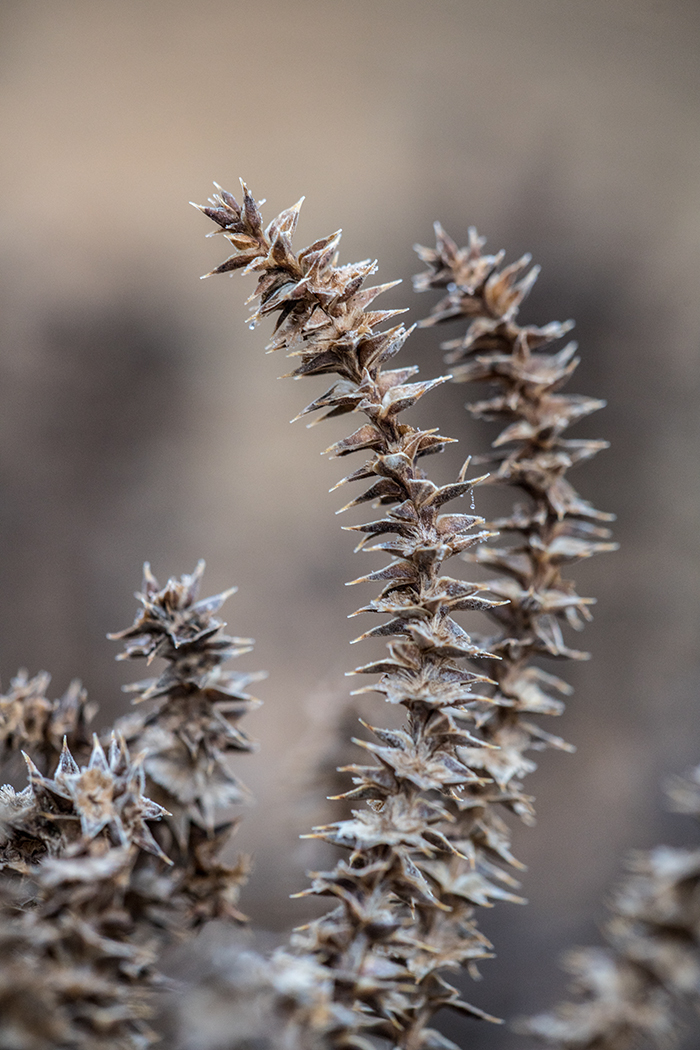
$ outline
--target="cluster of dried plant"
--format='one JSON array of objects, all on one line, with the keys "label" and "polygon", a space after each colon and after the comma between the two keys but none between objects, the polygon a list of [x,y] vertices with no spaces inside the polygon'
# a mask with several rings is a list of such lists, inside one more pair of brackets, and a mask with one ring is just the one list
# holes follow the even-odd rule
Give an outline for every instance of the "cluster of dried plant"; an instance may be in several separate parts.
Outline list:
[{"label": "cluster of dried plant", "polygon": [[[454,484],[437,486],[418,463],[425,455],[442,451],[451,439],[404,423],[401,413],[449,377],[414,382],[415,367],[385,368],[411,334],[402,325],[380,329],[397,312],[372,309],[375,298],[393,285],[363,286],[376,269],[374,261],[337,265],[338,233],[295,253],[291,243],[301,205],[286,210],[264,229],[258,205],[244,185],[242,203],[221,189],[203,210],[235,250],[213,273],[241,270],[258,276],[252,325],[272,314],[277,324],[267,351],[282,349],[298,361],[293,377],[333,374],[333,385],[299,413],[323,412],[323,419],[361,412],[363,425],[326,451],[337,458],[361,451],[370,458],[338,484],[363,480],[369,487],[343,510],[367,503],[391,508],[377,520],[347,527],[363,534],[357,549],[391,554],[392,562],[352,583],[382,583],[382,594],[358,611],[389,617],[360,638],[388,637],[388,654],[354,672],[381,676],[369,690],[404,708],[407,722],[401,731],[369,727],[379,743],[359,741],[374,763],[347,767],[355,785],[341,797],[366,802],[351,818],[313,831],[315,835],[349,851],[330,872],[315,873],[309,893],[332,897],[336,906],[291,941],[294,954],[321,964],[332,979],[329,1007],[319,1022],[335,1046],[370,1047],[369,1036],[380,1036],[406,1048],[451,1046],[430,1024],[444,1005],[481,1017],[483,1012],[462,1001],[444,972],[466,965],[471,971],[492,949],[475,924],[475,909],[501,899],[517,901],[509,830],[503,811],[532,820],[532,800],[523,793],[521,777],[535,768],[526,751],[545,746],[568,746],[531,721],[533,714],[560,714],[568,685],[532,663],[537,657],[583,658],[565,645],[560,622],[580,628],[589,616],[588,604],[561,575],[561,566],[613,547],[601,522],[610,519],[579,497],[563,474],[606,444],[563,439],[568,424],[603,405],[601,401],[557,393],[576,366],[573,343],[549,355],[538,351],[563,337],[571,325],[519,326],[515,316],[537,272],[521,277],[527,259],[503,270],[500,257],[482,255],[483,241],[472,232],[469,248],[460,251],[439,228],[436,250],[418,249],[429,270],[415,281],[418,289],[447,288],[449,292],[425,324],[466,317],[471,321],[466,336],[448,346],[457,379],[490,383],[498,394],[472,408],[479,417],[507,421],[488,459],[498,464],[493,476],[466,479],[467,463]],[[507,519],[487,524],[474,514],[441,513],[443,506],[485,481],[515,484],[528,497]],[[501,573],[484,584],[442,575],[442,565],[455,554]],[[466,609],[482,611],[496,621],[498,632],[473,639],[453,617]],[[517,540],[505,548],[485,543],[498,532],[514,532]]]},{"label": "cluster of dried plant", "polygon": [[[580,597],[562,567],[612,548],[605,515],[577,494],[565,473],[606,446],[606,442],[564,438],[566,428],[604,403],[559,392],[576,368],[575,343],[556,348],[571,324],[519,325],[518,311],[537,274],[527,258],[505,268],[472,230],[467,248],[459,249],[438,226],[436,249],[417,249],[428,270],[416,278],[416,289],[446,293],[422,326],[467,318],[467,333],[444,344],[453,373],[420,382],[413,366],[388,367],[413,330],[387,322],[401,311],[374,309],[374,300],[394,284],[365,287],[377,262],[338,265],[339,232],[295,253],[292,243],[301,201],[264,227],[259,206],[244,185],[242,203],[220,188],[204,211],[235,251],[213,273],[240,271],[257,275],[251,324],[276,319],[268,350],[283,350],[297,362],[292,377],[332,375],[331,386],[298,414],[360,415],[360,425],[326,449],[335,458],[361,453],[365,461],[337,484],[365,483],[343,510],[371,504],[380,516],[345,528],[360,535],[357,551],[381,553],[390,562],[351,582],[380,585],[380,593],[357,610],[383,619],[357,639],[387,639],[384,653],[350,673],[374,677],[355,693],[375,692],[404,713],[402,729],[364,724],[375,740],[357,740],[367,759],[344,767],[343,801],[360,804],[349,817],[314,829],[311,835],[340,849],[333,869],[312,873],[307,895],[330,898],[331,908],[266,958],[236,941],[204,963],[204,973],[171,1000],[170,1042],[176,1050],[376,1050],[457,1050],[433,1023],[443,1007],[476,1019],[497,1021],[462,997],[448,975],[463,968],[478,977],[477,963],[494,953],[478,924],[478,910],[500,901],[521,902],[508,816],[530,823],[535,811],[522,779],[536,768],[530,753],[545,747],[571,749],[533,719],[561,713],[569,684],[540,667],[541,658],[581,659],[588,655],[568,647],[563,628],[583,628],[593,599]],[[231,591],[198,601],[203,564],[161,588],[146,564],[135,624],[111,637],[125,644],[119,658],[165,661],[160,675],[127,687],[138,707],[101,738],[88,732],[97,710],[76,681],[59,701],[47,699],[49,676],[19,673],[0,702],[0,758],[9,778],[23,752],[30,781],[25,789],[0,788],[0,1050],[142,1050],[158,1039],[152,1027],[164,949],[213,920],[240,927],[239,892],[249,870],[245,857],[232,865],[222,858],[237,823],[227,815],[247,794],[228,764],[230,755],[254,747],[238,721],[258,704],[246,690],[259,675],[231,672],[223,664],[250,649],[250,639],[228,637],[217,614]],[[574,956],[585,1001],[528,1022],[527,1031],[562,1048],[617,1050],[659,1044],[673,1032],[672,999],[698,997],[698,851],[658,850],[641,858],[617,897],[606,949]],[[468,478],[469,459],[453,482],[438,486],[424,471],[425,456],[442,452],[455,439],[406,423],[403,413],[448,380],[487,384],[490,397],[469,406],[475,417],[506,425],[482,461],[492,473]],[[474,512],[474,487],[498,483],[517,489],[518,499],[508,516],[488,522]],[[678,806],[699,813],[697,781],[674,789]],[[444,573],[451,558],[460,558],[480,575],[475,581]],[[447,511],[448,503],[469,496],[471,510]],[[478,624],[470,635],[459,620],[465,612]]]},{"label": "cluster of dried plant", "polygon": [[167,668],[159,677],[129,687],[138,700],[155,700],[147,715],[129,717],[108,734],[107,752],[96,734],[90,746],[85,728],[96,712],[77,681],[59,701],[47,699],[48,674],[30,679],[21,671],[0,701],[0,737],[5,761],[23,753],[30,783],[21,792],[6,784],[0,790],[0,1046],[5,1050],[135,1050],[152,1045],[159,1038],[148,1022],[155,1010],[154,994],[164,983],[157,964],[163,947],[214,917],[242,921],[236,902],[248,865],[227,866],[219,856],[234,827],[232,821],[216,824],[216,813],[242,797],[242,788],[224,763],[225,752],[251,749],[251,742],[235,724],[256,702],[243,691],[252,677],[223,670],[223,662],[247,649],[247,640],[226,637],[216,613],[230,592],[197,602],[202,565],[194,573],[160,587],[146,565],[139,612],[133,626],[113,637],[127,642],[123,658],[163,657]]}]

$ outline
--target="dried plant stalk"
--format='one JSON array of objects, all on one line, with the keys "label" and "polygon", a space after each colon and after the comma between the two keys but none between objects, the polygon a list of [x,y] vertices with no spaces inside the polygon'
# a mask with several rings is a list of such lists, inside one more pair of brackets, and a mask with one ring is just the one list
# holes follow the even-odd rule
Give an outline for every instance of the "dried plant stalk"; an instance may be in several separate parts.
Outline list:
[{"label": "dried plant stalk", "polygon": [[[603,930],[608,947],[577,949],[569,954],[564,964],[576,976],[571,990],[575,1000],[519,1024],[519,1030],[561,1050],[640,1050],[651,1047],[668,1048],[675,1045],[683,1030],[677,1019],[680,1007],[689,1005],[700,1010],[700,849],[661,847],[632,855],[628,863],[629,874],[615,892],[610,907],[613,914]],[[700,817],[700,766],[684,778],[677,778],[669,787],[671,808]]]},{"label": "dried plant stalk", "polygon": [[[146,566],[140,612],[133,626],[113,637],[126,641],[125,657],[164,657],[168,667],[160,677],[130,687],[139,700],[155,699],[155,709],[122,721],[121,733],[112,733],[107,755],[96,735],[86,765],[77,764],[64,738],[56,770],[50,778],[23,752],[29,771],[29,786],[19,792],[7,784],[0,789],[0,866],[5,880],[0,884],[0,1050],[143,1050],[158,1038],[149,1026],[154,988],[161,983],[154,964],[165,942],[214,918],[244,922],[236,902],[248,868],[246,858],[229,867],[218,858],[236,823],[215,824],[216,810],[244,798],[246,792],[225,766],[225,752],[254,747],[236,723],[256,702],[243,689],[255,676],[223,671],[222,663],[249,648],[249,640],[228,638],[215,614],[232,591],[197,602],[203,561],[191,576],[171,581],[162,590]],[[84,749],[85,725],[94,712],[77,682],[61,700],[50,702],[45,695],[50,678],[44,673],[31,680],[19,673],[8,696],[0,698],[0,737],[4,758],[13,757],[21,746],[34,746],[40,763],[48,764],[61,728]]]},{"label": "dried plant stalk", "polygon": [[197,599],[205,564],[201,560],[194,571],[161,587],[146,563],[141,591],[137,596],[141,607],[132,626],[109,637],[126,643],[118,659],[163,658],[167,665],[162,675],[124,687],[137,704],[151,700],[156,704],[146,713],[128,717],[119,725],[131,747],[145,751],[144,767],[150,792],[169,812],[160,829],[160,842],[174,864],[160,922],[183,930],[215,918],[242,922],[246,920],[237,907],[240,890],[249,873],[248,857],[241,857],[233,867],[219,859],[236,828],[238,820],[217,823],[217,814],[250,798],[246,788],[226,764],[230,752],[251,752],[257,745],[237,724],[243,716],[261,704],[246,691],[249,684],[266,676],[262,672],[244,673],[223,669],[226,662],[251,650],[252,640],[223,634],[224,623],[216,615],[236,587],[206,599]]},{"label": "dried plant stalk", "polygon": [[[578,596],[573,582],[562,577],[562,568],[598,553],[617,549],[605,524],[615,516],[599,511],[578,495],[565,476],[569,468],[592,457],[609,444],[603,440],[566,440],[562,435],[571,424],[606,404],[601,400],[558,392],[578,365],[575,342],[551,353],[542,350],[566,335],[574,322],[553,322],[541,328],[516,322],[520,305],[537,278],[539,267],[529,268],[530,256],[502,268],[503,252],[493,257],[482,253],[485,241],[471,228],[467,247],[460,249],[436,223],[437,247],[415,249],[429,268],[413,280],[417,291],[448,290],[421,325],[427,327],[458,319],[470,320],[465,336],[443,343],[455,382],[480,382],[495,388],[494,396],[467,406],[476,418],[507,424],[486,455],[476,461],[493,466],[487,484],[508,484],[526,495],[526,504],[516,503],[510,516],[488,523],[492,529],[515,537],[508,545],[485,545],[464,557],[497,573],[489,582],[490,589],[509,603],[488,610],[499,631],[482,642],[499,660],[482,665],[495,684],[479,718],[484,740],[498,746],[470,754],[471,764],[493,778],[504,791],[522,792],[521,777],[537,768],[526,752],[549,747],[574,750],[530,720],[532,715],[559,715],[564,709],[562,697],[572,693],[569,684],[532,663],[539,658],[587,660],[589,654],[567,647],[561,625],[580,630],[591,618],[590,607],[596,599]],[[534,819],[530,802],[524,799],[515,807],[527,823]]]},{"label": "dried plant stalk", "polygon": [[[514,881],[497,863],[512,860],[501,823],[486,802],[515,806],[520,800],[472,772],[465,756],[478,755],[485,769],[484,744],[468,730],[472,708],[488,678],[464,667],[462,660],[493,656],[476,645],[453,617],[464,609],[491,609],[503,601],[486,597],[485,586],[440,575],[445,560],[482,542],[489,534],[476,514],[440,513],[445,504],[470,492],[479,479],[466,479],[467,463],[455,482],[438,488],[418,466],[419,458],[442,450],[451,439],[401,423],[399,414],[449,377],[410,383],[416,368],[384,369],[409,335],[402,324],[380,332],[380,325],[400,311],[369,309],[375,298],[392,285],[362,287],[377,268],[372,261],[336,266],[339,233],[322,239],[295,255],[291,243],[301,203],[280,214],[265,230],[255,200],[244,185],[242,205],[220,188],[204,211],[236,251],[214,273],[242,270],[259,274],[252,324],[277,314],[275,333],[267,350],[283,349],[300,360],[293,377],[336,374],[333,385],[299,414],[324,411],[323,419],[359,411],[367,422],[326,451],[337,458],[361,450],[370,458],[341,482],[366,481],[370,486],[343,509],[369,502],[390,508],[381,519],[349,528],[364,534],[358,548],[392,554],[391,564],[352,583],[381,582],[382,594],[359,611],[387,615],[390,619],[362,636],[390,638],[388,655],[354,672],[382,676],[370,689],[406,709],[407,728],[396,732],[368,726],[379,743],[358,742],[375,762],[348,767],[356,786],[342,797],[368,802],[349,819],[315,830],[315,836],[346,848],[351,854],[330,872],[316,873],[310,893],[335,898],[337,907],[297,936],[294,946],[297,971],[304,956],[322,966],[330,986],[328,1005],[308,1022],[324,1029],[335,1046],[371,1047],[362,1033],[383,1036],[402,1048],[434,1048],[453,1045],[429,1025],[434,1013],[444,1005],[477,1017],[487,1016],[461,999],[442,973],[489,955],[490,945],[474,926],[473,905],[511,898]],[[485,786],[476,803],[471,788]],[[368,540],[391,537],[368,547]]]}]

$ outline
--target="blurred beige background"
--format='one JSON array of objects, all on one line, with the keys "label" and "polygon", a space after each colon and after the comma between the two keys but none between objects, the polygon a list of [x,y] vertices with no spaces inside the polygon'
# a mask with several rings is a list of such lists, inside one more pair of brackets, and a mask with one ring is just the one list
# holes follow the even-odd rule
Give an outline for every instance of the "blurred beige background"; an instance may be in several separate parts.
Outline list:
[{"label": "blurred beige background", "polygon": [[[304,920],[307,904],[285,900],[319,858],[296,837],[328,813],[308,785],[348,693],[344,671],[372,655],[347,648],[359,625],[344,618],[365,599],[342,584],[367,570],[334,515],[341,494],[326,494],[343,467],[317,454],[343,433],[344,423],[312,431],[287,423],[322,385],[275,382],[286,362],[261,353],[267,333],[247,330],[243,302],[253,282],[197,279],[224,256],[187,200],[205,201],[214,178],[236,192],[239,174],[269,203],[268,218],[306,193],[297,245],[343,226],[343,260],[378,256],[382,279],[405,278],[386,305],[409,305],[414,321],[432,304],[411,292],[412,242],[430,243],[435,218],[462,241],[471,223],[512,258],[529,249],[544,271],[523,315],[537,323],[574,316],[584,361],[570,389],[608,399],[609,407],[578,432],[611,438],[614,447],[572,479],[584,496],[617,514],[622,551],[578,570],[582,593],[598,596],[597,619],[580,642],[596,659],[571,671],[577,691],[556,730],[579,747],[576,755],[545,754],[529,788],[539,797],[540,825],[517,835],[530,907],[502,906],[483,919],[500,955],[467,994],[482,1007],[508,1016],[547,1004],[562,986],[556,955],[573,940],[593,940],[604,896],[626,849],[692,837],[694,829],[662,812],[658,778],[700,759],[698,395],[700,391],[698,57],[700,10],[691,0],[346,0],[257,0],[147,0],[3,0],[0,4],[0,300],[3,312],[0,399],[0,668],[5,686],[18,665],[52,670],[57,694],[78,674],[109,718],[124,706],[119,686],[144,672],[115,663],[104,633],[130,624],[144,558],[162,581],[206,558],[208,594],[236,582],[240,589],[227,609],[230,630],[259,639],[243,666],[271,671],[258,691],[266,706],[248,722],[263,750],[238,764],[257,798],[239,840],[256,855],[257,871],[243,903],[256,920],[278,929]],[[460,439],[460,449],[435,468],[446,476],[488,439],[463,413],[464,388],[444,387],[426,405],[424,417]],[[441,369],[435,333],[419,333],[403,354],[427,376]],[[506,1033],[470,1025],[458,1038],[475,1048],[522,1044]]]}]

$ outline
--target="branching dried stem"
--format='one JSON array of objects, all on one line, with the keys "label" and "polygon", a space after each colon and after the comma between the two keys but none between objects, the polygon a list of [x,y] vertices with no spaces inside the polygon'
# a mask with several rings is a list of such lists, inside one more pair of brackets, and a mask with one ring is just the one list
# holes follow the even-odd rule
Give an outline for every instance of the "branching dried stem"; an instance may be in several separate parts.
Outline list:
[{"label": "branching dried stem", "polygon": [[[445,560],[481,543],[490,535],[477,515],[440,513],[445,503],[467,494],[480,479],[466,479],[467,463],[455,483],[437,487],[418,466],[420,457],[441,450],[452,439],[399,422],[399,414],[449,377],[410,383],[416,368],[383,369],[409,335],[402,324],[382,332],[379,326],[398,312],[369,309],[375,298],[392,285],[364,288],[364,281],[376,271],[376,262],[336,266],[339,233],[322,239],[295,255],[291,243],[301,204],[282,212],[265,230],[257,204],[244,185],[242,205],[221,189],[203,211],[236,250],[214,273],[242,269],[259,275],[251,324],[277,314],[275,333],[268,347],[300,359],[293,377],[331,373],[339,378],[299,415],[322,411],[325,418],[361,411],[367,422],[326,451],[338,458],[359,450],[371,457],[341,482],[366,481],[370,486],[343,509],[369,502],[392,508],[379,520],[348,528],[364,534],[358,548],[392,554],[391,564],[352,583],[381,582],[382,594],[359,611],[388,615],[390,619],[361,637],[391,637],[388,655],[355,671],[382,677],[369,689],[406,708],[407,726],[399,732],[370,727],[379,743],[358,742],[375,760],[372,765],[348,767],[356,786],[342,797],[368,801],[351,819],[317,829],[314,835],[350,850],[333,871],[315,874],[310,893],[335,897],[338,906],[295,938],[294,949],[319,961],[333,977],[332,998],[324,1022],[335,1046],[369,1047],[362,1033],[382,1036],[405,1048],[448,1047],[450,1043],[429,1025],[436,1011],[445,1005],[475,1016],[486,1016],[461,1000],[441,972],[488,956],[490,947],[473,923],[473,906],[501,898],[514,900],[515,881],[499,865],[512,862],[506,826],[494,810],[496,803],[518,811],[527,803],[488,768],[492,746],[469,731],[474,706],[492,680],[463,666],[463,659],[496,661],[499,657],[475,644],[452,616],[465,609],[493,610],[508,598],[487,598],[485,586],[440,575]],[[476,776],[469,765],[487,770],[487,778]],[[368,541],[387,535],[391,538],[368,547]]]},{"label": "branching dried stem", "polygon": [[[675,1045],[683,1027],[678,1023],[679,1008],[685,1005],[700,1010],[700,849],[661,847],[632,855],[628,863],[629,874],[616,891],[610,906],[613,915],[603,928],[607,947],[577,949],[568,955],[565,966],[576,976],[571,990],[576,1000],[561,1005],[554,1010],[520,1023],[519,1030],[561,1050],[639,1050],[650,1047],[666,1048]],[[700,766],[684,778],[677,778],[668,788],[672,808],[700,818]]]}]

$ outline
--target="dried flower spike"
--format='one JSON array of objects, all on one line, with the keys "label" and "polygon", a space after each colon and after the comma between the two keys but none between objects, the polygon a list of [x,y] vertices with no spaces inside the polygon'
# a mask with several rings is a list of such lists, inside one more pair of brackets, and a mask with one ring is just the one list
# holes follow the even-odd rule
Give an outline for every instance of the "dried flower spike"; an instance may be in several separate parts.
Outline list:
[{"label": "dried flower spike", "polygon": [[[475,417],[507,424],[487,454],[477,460],[493,467],[486,484],[509,484],[525,494],[526,503],[516,503],[510,516],[490,523],[490,527],[514,538],[509,544],[485,545],[464,557],[487,567],[495,574],[488,587],[509,602],[489,611],[499,630],[482,644],[501,659],[484,663],[484,670],[496,681],[480,720],[484,739],[499,748],[472,754],[471,762],[505,788],[521,791],[520,777],[537,768],[525,752],[546,747],[572,748],[531,721],[531,715],[559,715],[571,688],[564,680],[532,664],[536,658],[585,659],[589,655],[567,646],[561,626],[580,630],[591,618],[590,607],[596,599],[578,596],[573,582],[562,577],[562,569],[592,555],[616,549],[605,524],[614,516],[597,510],[579,496],[565,477],[569,468],[596,455],[608,442],[564,439],[563,434],[570,424],[605,405],[601,400],[558,392],[578,365],[574,342],[550,353],[542,349],[566,335],[574,322],[522,327],[517,321],[519,306],[537,278],[538,267],[529,268],[529,256],[502,268],[503,253],[493,256],[482,253],[485,241],[471,228],[467,247],[460,249],[436,223],[437,247],[415,249],[429,269],[415,278],[416,290],[447,289],[444,297],[420,325],[427,327],[461,318],[469,321],[465,336],[443,343],[456,382],[479,382],[495,389],[491,398],[467,406]],[[527,805],[519,809],[525,821],[533,818]]]},{"label": "dried flower spike", "polygon": [[454,483],[439,487],[421,470],[418,460],[451,442],[435,430],[417,430],[398,417],[449,376],[413,383],[414,367],[385,370],[384,365],[399,352],[409,333],[401,324],[382,332],[379,326],[400,311],[369,309],[378,295],[393,285],[363,288],[365,280],[376,271],[376,262],[336,266],[339,233],[323,238],[296,255],[290,245],[300,206],[288,209],[264,229],[258,205],[243,184],[243,204],[221,189],[203,210],[236,251],[214,273],[242,269],[259,274],[252,325],[270,313],[279,315],[269,350],[284,349],[300,361],[292,376],[336,374],[332,387],[301,412],[324,411],[324,418],[358,411],[367,419],[351,436],[332,445],[327,453],[340,457],[360,450],[370,458],[341,482],[366,481],[369,487],[343,510],[368,502],[389,508],[381,519],[349,528],[364,534],[358,549],[386,552],[392,563],[352,583],[381,582],[381,596],[358,611],[390,616],[387,621],[361,636],[390,638],[388,655],[355,672],[382,676],[371,689],[406,709],[407,727],[403,732],[369,727],[380,743],[361,744],[374,760],[370,765],[349,767],[356,786],[344,796],[368,802],[352,819],[316,829],[315,835],[350,850],[333,871],[315,874],[310,893],[334,898],[336,908],[297,936],[293,958],[321,964],[333,981],[322,1022],[335,1046],[370,1047],[362,1033],[385,1037],[404,1048],[450,1046],[428,1023],[443,1005],[479,1018],[487,1015],[463,1001],[440,972],[488,956],[490,947],[473,923],[473,905],[499,898],[513,899],[514,880],[496,862],[512,860],[497,818],[488,813],[486,801],[513,802],[494,782],[475,806],[469,788],[482,781],[468,767],[467,751],[481,751],[481,741],[469,730],[471,710],[488,678],[463,666],[463,659],[489,658],[453,617],[463,610],[490,609],[503,600],[486,597],[486,587],[440,574],[445,560],[482,542],[488,535],[475,513],[441,513],[446,503],[469,493],[481,478],[466,479],[467,464]]},{"label": "dried flower spike", "polygon": [[[262,672],[242,673],[223,669],[227,660],[251,651],[252,639],[226,636],[218,611],[236,588],[202,600],[198,596],[205,562],[200,561],[192,574],[169,580],[162,589],[146,563],[142,588],[136,596],[141,606],[131,627],[109,636],[126,644],[117,659],[162,658],[167,664],[160,676],[125,687],[133,695],[135,704],[154,700],[149,711],[125,718],[119,726],[131,746],[145,751],[144,766],[150,792],[169,812],[157,830],[159,841],[174,864],[162,901],[155,900],[147,911],[171,931],[192,929],[213,918],[244,921],[236,902],[251,865],[244,856],[231,866],[219,860],[239,822],[221,819],[223,810],[248,800],[248,791],[231,771],[227,759],[232,752],[249,752],[257,746],[238,725],[242,717],[261,703],[246,692],[249,684],[266,676]],[[163,878],[157,868],[151,871],[142,870],[140,877],[144,892],[159,894]]]},{"label": "dried flower spike", "polygon": [[236,587],[206,599],[197,600],[204,564],[201,560],[193,574],[170,580],[162,590],[146,563],[142,591],[137,597],[142,606],[132,626],[108,637],[126,642],[117,659],[162,658],[168,663],[161,676],[124,687],[135,695],[134,704],[156,699],[156,706],[149,714],[126,721],[124,729],[129,742],[137,738],[139,747],[146,749],[145,770],[152,781],[166,794],[168,808],[174,811],[180,841],[186,840],[190,822],[213,830],[216,809],[245,801],[248,792],[230,772],[223,757],[230,751],[251,751],[256,744],[236,725],[242,716],[260,704],[245,691],[248,684],[265,676],[259,673],[240,673],[224,670],[222,666],[229,659],[250,651],[252,639],[226,636],[217,612]]}]

